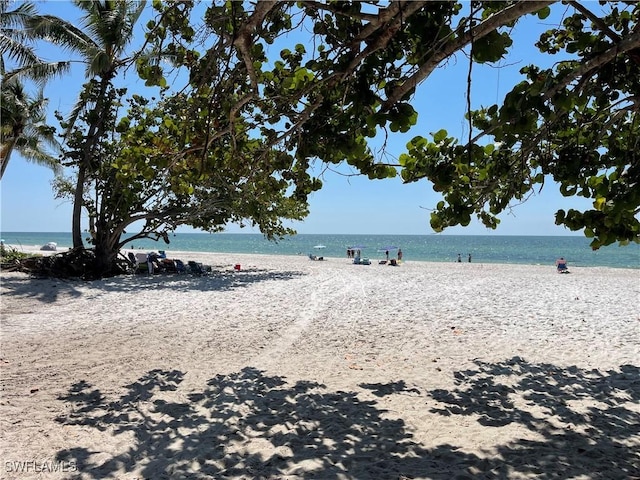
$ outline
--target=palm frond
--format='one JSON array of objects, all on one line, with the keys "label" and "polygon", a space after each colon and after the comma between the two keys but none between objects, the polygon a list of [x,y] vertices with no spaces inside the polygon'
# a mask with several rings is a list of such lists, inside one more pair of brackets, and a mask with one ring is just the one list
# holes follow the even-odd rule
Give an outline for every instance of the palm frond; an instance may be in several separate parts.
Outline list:
[{"label": "palm frond", "polygon": [[35,96],[28,95],[23,85],[16,76],[2,83],[1,90],[1,113],[0,146],[1,155],[0,178],[2,177],[13,151],[19,152],[26,160],[53,168],[57,173],[60,169],[60,164],[51,152],[60,152],[60,146],[56,138],[55,128],[46,124],[46,117],[48,101],[44,96],[42,87]]},{"label": "palm frond", "polygon": [[24,24],[25,20],[36,14],[36,7],[34,3],[27,1],[18,4],[14,10],[6,10],[10,2],[4,0],[0,2],[0,18],[3,29],[21,28]]},{"label": "palm frond", "polygon": [[38,135],[24,135],[16,142],[15,149],[24,159],[33,163],[50,168],[58,175],[61,171],[61,167],[59,158],[48,153],[44,148],[42,140]]},{"label": "palm frond", "polygon": [[19,35],[11,35],[11,32],[6,32],[3,28],[0,37],[0,53],[6,56],[20,65],[29,65],[34,64],[40,61],[39,57],[36,55],[33,47],[24,43]]},{"label": "palm frond", "polygon": [[30,19],[27,23],[29,34],[32,38],[44,39],[65,49],[81,53],[96,47],[97,45],[93,38],[76,26],[57,17],[50,15],[38,15]]},{"label": "palm frond", "polygon": [[87,104],[81,96],[73,107],[71,111],[65,120],[68,126],[65,131],[65,136],[69,135],[73,126],[74,126],[83,110],[86,108]]},{"label": "palm frond", "polygon": [[56,77],[64,75],[70,71],[71,62],[67,61],[62,62],[55,62],[47,63],[43,62],[17,68],[6,73],[3,77],[3,81],[8,81],[14,78],[24,79],[25,78],[35,81],[38,85],[43,86],[46,81]]},{"label": "palm frond", "polygon": [[128,2],[129,20],[130,26],[129,31],[132,32],[135,26],[139,20],[146,6],[146,0],[134,0]]}]

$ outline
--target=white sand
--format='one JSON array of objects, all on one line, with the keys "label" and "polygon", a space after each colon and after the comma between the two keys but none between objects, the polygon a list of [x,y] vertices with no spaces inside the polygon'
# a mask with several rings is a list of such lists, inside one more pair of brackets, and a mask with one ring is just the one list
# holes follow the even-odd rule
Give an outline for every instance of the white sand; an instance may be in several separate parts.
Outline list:
[{"label": "white sand", "polygon": [[0,478],[39,478],[390,479],[523,478],[640,479],[640,270],[571,267],[572,274],[558,275],[553,266],[405,262],[399,267],[353,265],[341,257],[314,262],[305,257],[169,252],[169,257],[201,261],[214,267],[212,276],[138,275],[87,282],[33,279],[19,273],[2,272],[2,393],[0,417],[2,436]]}]

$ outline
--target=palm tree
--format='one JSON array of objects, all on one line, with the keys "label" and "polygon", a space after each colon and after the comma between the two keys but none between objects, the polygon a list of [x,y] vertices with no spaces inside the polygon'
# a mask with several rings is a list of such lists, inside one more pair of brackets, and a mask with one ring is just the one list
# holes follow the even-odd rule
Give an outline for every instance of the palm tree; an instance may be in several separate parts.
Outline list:
[{"label": "palm tree", "polygon": [[32,18],[29,23],[32,34],[40,38],[46,38],[53,43],[79,55],[86,66],[85,75],[87,79],[97,82],[99,91],[96,101],[89,104],[86,99],[90,95],[81,95],[67,121],[67,135],[83,111],[92,110],[95,121],[91,122],[84,138],[85,143],[82,149],[82,156],[78,164],[78,176],[75,188],[72,228],[73,248],[82,248],[81,219],[84,187],[95,155],[95,150],[104,132],[103,120],[105,114],[111,105],[105,94],[120,69],[132,60],[125,56],[125,50],[133,38],[133,30],[146,5],[145,1],[117,0],[75,0],[74,3],[85,13],[81,27],[62,21],[58,17],[45,15]]},{"label": "palm tree", "polygon": [[[36,54],[34,41],[46,39],[29,27],[39,17],[34,3],[28,1],[19,3],[15,9],[9,10],[10,0],[0,0],[0,22],[2,26],[0,30],[0,51],[2,55],[0,59],[0,68],[3,78],[3,82],[8,81],[15,77],[22,79],[27,78],[36,82],[42,87],[50,78],[69,72],[70,61],[46,62]],[[5,57],[16,64],[16,68],[6,71]]]},{"label": "palm tree", "polygon": [[[96,79],[110,82],[116,75],[119,69],[129,63],[131,59],[123,56],[127,47],[133,38],[133,30],[145,7],[146,2],[137,0],[74,0],[74,4],[84,11],[83,24],[80,28],[53,15],[41,15],[30,19],[29,26],[32,34],[38,38],[45,38],[52,43],[79,55],[79,61],[86,64],[85,75],[86,79]],[[79,99],[69,118],[70,128],[81,111],[89,106]]]},{"label": "palm tree", "polygon": [[[35,53],[34,41],[41,38],[28,26],[38,17],[35,5],[31,2],[19,3],[15,9],[9,9],[10,1],[0,0],[0,20],[2,27],[0,31],[0,74],[2,78],[1,100],[0,151],[0,180],[4,174],[13,151],[17,150],[26,160],[52,168],[58,174],[61,168],[57,160],[45,148],[46,144],[56,150],[60,149],[54,135],[54,129],[46,125],[46,111],[47,101],[43,96],[42,88],[47,81],[53,77],[67,72],[70,65],[69,61],[59,62],[45,62]],[[36,82],[40,88],[34,98],[26,92],[24,83],[26,79]],[[16,67],[7,72],[5,58]]]},{"label": "palm tree", "polygon": [[57,159],[48,153],[45,149],[45,144],[55,150],[60,149],[55,137],[55,129],[46,124],[46,111],[47,101],[43,96],[42,88],[34,98],[25,93],[24,85],[16,77],[8,81],[3,82],[0,102],[1,106],[0,155],[0,180],[3,176],[13,151],[17,151],[27,160],[53,169],[57,175],[60,170],[60,165]]},{"label": "palm tree", "polygon": [[27,35],[25,25],[26,20],[35,14],[35,7],[32,3],[28,2],[19,5],[17,9],[13,10],[8,10],[9,4],[9,0],[0,0],[0,19],[2,27],[0,30],[0,50],[2,53],[2,64],[1,66],[3,73],[5,68],[4,61],[4,56],[6,55],[13,59],[21,65],[30,65],[38,62],[38,58],[32,46],[26,44]]}]

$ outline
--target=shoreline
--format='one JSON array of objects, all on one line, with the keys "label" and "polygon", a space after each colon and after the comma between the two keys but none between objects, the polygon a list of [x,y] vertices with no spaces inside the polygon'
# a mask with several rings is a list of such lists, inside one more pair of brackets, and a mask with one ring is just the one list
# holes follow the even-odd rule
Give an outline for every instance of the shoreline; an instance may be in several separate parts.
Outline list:
[{"label": "shoreline", "polygon": [[307,478],[375,479],[382,478],[450,479],[456,476],[523,479],[563,477],[630,478],[640,475],[640,440],[634,418],[640,418],[640,286],[636,270],[584,266],[571,275],[556,274],[555,266],[527,266],[504,264],[404,262],[400,267],[352,265],[347,258],[314,262],[303,256],[169,252],[168,256],[213,265],[213,275],[127,275],[88,282],[31,278],[22,273],[2,272],[2,395],[0,415],[2,465],[25,460],[60,462],[75,472],[45,474],[33,472],[5,478],[150,478],[300,479]]},{"label": "shoreline", "polygon": [[[198,260],[210,256],[235,256],[243,258],[259,256],[267,257],[300,258],[308,259],[308,254],[302,252],[294,254],[276,253],[278,254],[260,253],[211,252],[179,250],[165,250],[168,258],[179,259],[185,262],[189,260],[199,261],[206,264],[206,261]],[[414,260],[405,256],[402,264],[412,263],[442,265],[484,265],[489,266],[498,265],[528,267],[549,267],[555,270],[555,266],[552,262],[548,264],[540,263],[514,263],[479,261],[468,262],[464,259],[462,262],[450,261]],[[41,246],[35,245],[22,245],[18,246],[5,244],[5,248],[12,249],[28,254],[53,255],[70,250],[70,247],[60,247],[55,251],[41,250]],[[569,260],[569,270],[580,269],[605,269],[626,270],[640,274],[640,265],[636,268],[612,266],[590,266],[573,264]],[[345,257],[325,256],[325,261],[343,261],[348,264],[352,263],[351,259]],[[122,249],[121,252],[125,255],[130,252],[136,253],[153,251],[157,252],[160,250],[140,249]],[[379,266],[377,262],[383,258],[378,251],[376,255],[368,257],[364,255],[362,256],[371,259],[371,266]]]},{"label": "shoreline", "polygon": [[[590,239],[583,236],[545,236],[451,235],[411,235],[407,236],[385,235],[296,235],[277,241],[269,241],[259,234],[185,234],[170,237],[170,243],[147,241],[134,242],[135,248],[128,242],[124,248],[143,252],[161,250],[196,252],[241,253],[254,253],[292,256],[298,254],[316,254],[338,258],[346,258],[346,250],[358,245],[362,247],[363,254],[374,260],[384,258],[384,248],[391,247],[390,254],[395,254],[396,248],[402,248],[406,260],[446,263],[456,262],[458,252],[466,259],[470,253],[474,262],[526,265],[540,265],[553,264],[558,257],[565,257],[572,266],[601,266],[640,269],[640,244],[633,243],[623,247],[616,244],[604,247],[595,251],[589,247]],[[61,246],[71,247],[71,235],[40,234],[5,236],[5,244],[40,246],[52,241]],[[320,243],[325,249],[315,249]]]}]

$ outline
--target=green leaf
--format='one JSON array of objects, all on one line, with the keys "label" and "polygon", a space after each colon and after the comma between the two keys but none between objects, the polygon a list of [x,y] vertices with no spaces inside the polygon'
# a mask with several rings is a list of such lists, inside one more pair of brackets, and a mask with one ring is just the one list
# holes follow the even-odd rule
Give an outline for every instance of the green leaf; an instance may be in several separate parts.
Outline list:
[{"label": "green leaf", "polygon": [[536,12],[539,19],[543,20],[547,18],[548,18],[549,14],[550,16],[551,10],[549,6],[546,6]]},{"label": "green leaf", "polygon": [[597,197],[593,203],[594,208],[599,211],[603,211],[604,207],[606,203],[606,198],[601,197]]},{"label": "green leaf", "polygon": [[407,144],[407,148],[411,148],[412,147],[416,149],[420,149],[425,147],[426,146],[428,142],[427,141],[424,137],[420,136],[414,136]]},{"label": "green leaf", "polygon": [[448,133],[446,129],[442,129],[433,134],[434,142],[439,143],[443,141],[447,138]]}]

